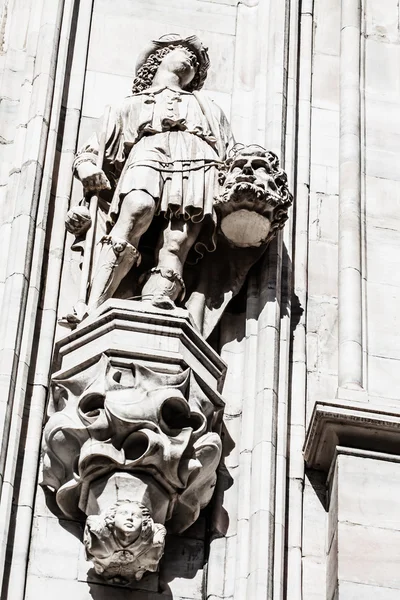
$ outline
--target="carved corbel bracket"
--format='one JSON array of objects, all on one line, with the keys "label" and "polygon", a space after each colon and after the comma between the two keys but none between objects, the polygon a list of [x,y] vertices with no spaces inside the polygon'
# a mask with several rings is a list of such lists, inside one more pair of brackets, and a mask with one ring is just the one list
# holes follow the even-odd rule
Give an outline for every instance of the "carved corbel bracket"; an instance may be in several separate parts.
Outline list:
[{"label": "carved corbel bracket", "polygon": [[[222,454],[221,429],[224,403],[217,389],[218,381],[223,374],[223,362],[216,360],[221,368],[218,376],[205,382],[203,375],[210,369],[217,375],[209,362],[201,376],[193,366],[204,355],[194,343],[189,354],[180,346],[186,357],[176,355],[173,360],[164,353],[164,368],[152,362],[152,369],[145,365],[146,349],[140,334],[129,338],[130,349],[124,348],[104,350],[106,331],[101,314],[91,324],[77,329],[58,349],[62,363],[68,364],[69,368],[54,375],[51,414],[44,431],[43,485],[55,490],[57,504],[65,515],[72,518],[86,518],[84,541],[88,558],[92,560],[97,573],[105,579],[120,582],[139,580],[145,571],[156,571],[164,550],[165,523],[172,532],[182,532],[196,520],[200,511],[211,499],[216,481],[216,472]],[[79,365],[79,341],[89,343],[88,334],[93,343],[92,350],[101,347],[104,351]],[[159,348],[167,338],[153,328],[153,335],[146,335],[148,344]],[[176,316],[170,314],[164,318],[164,329]],[[213,357],[213,351],[201,341],[200,347]],[[127,310],[135,310],[134,303],[127,302]],[[181,332],[189,324],[181,322],[178,328]]]}]

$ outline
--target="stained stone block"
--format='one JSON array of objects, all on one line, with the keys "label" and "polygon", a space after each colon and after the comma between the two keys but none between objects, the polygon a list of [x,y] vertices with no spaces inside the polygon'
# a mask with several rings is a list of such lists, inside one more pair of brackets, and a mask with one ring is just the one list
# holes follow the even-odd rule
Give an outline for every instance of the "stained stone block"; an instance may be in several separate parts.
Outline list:
[{"label": "stained stone block", "polygon": [[[398,153],[368,146],[366,150],[366,170],[369,176],[391,180],[398,182],[400,181],[400,175],[396,167],[398,159]],[[384,105],[382,109],[384,111]]]},{"label": "stained stone block", "polygon": [[315,8],[317,26],[315,30],[315,52],[331,55],[339,55],[340,49],[340,3],[336,0],[325,0],[322,2],[316,3]]},{"label": "stained stone block", "polygon": [[[392,293],[393,297],[400,286],[400,274],[397,269],[398,260],[398,256],[400,249],[400,232],[396,230],[400,225],[398,222],[393,219],[393,229],[383,228],[378,225],[372,225],[371,221],[368,229],[371,251],[368,256],[369,285],[378,284],[377,289],[387,295],[388,291],[385,287],[387,285],[395,287]],[[376,296],[376,291],[375,288],[369,293],[372,302]],[[374,323],[375,327],[381,327],[381,320]],[[389,318],[388,326],[393,326],[393,318]],[[379,308],[372,311],[375,314],[379,314]]]},{"label": "stained stone block", "polygon": [[319,560],[312,557],[303,557],[302,563],[303,569],[302,573],[303,575],[303,589],[304,597],[308,600],[326,600],[326,594],[325,585],[326,579],[325,564]]},{"label": "stained stone block", "polygon": [[373,0],[367,0],[365,14],[366,12],[366,33],[368,38],[372,38],[378,41],[387,42],[398,42],[399,38],[398,21],[398,4],[397,0],[386,0],[381,3],[377,3]]},{"label": "stained stone block", "polygon": [[368,384],[369,394],[376,397],[390,399],[387,403],[399,405],[400,407],[399,398],[397,391],[400,385],[400,377],[399,360],[389,357],[385,357],[370,355],[369,358]]},{"label": "stained stone block", "polygon": [[[223,64],[224,57],[232,57],[233,53],[228,49],[232,46],[236,25],[236,7],[212,3],[200,3],[193,0],[188,0],[183,11],[180,0],[167,3],[157,0],[150,3],[145,0],[138,0],[133,3],[129,0],[98,0],[94,14],[88,69],[131,76],[134,70],[134,59],[149,39],[156,39],[169,30],[185,35],[194,34],[194,29],[202,31],[202,37],[210,48],[224,48],[223,52],[214,52]],[[223,77],[227,79],[231,71],[220,69],[218,78],[219,86]],[[133,58],[132,62],[126,59],[127,54]]]},{"label": "stained stone block", "polygon": [[[369,311],[371,315],[382,315],[379,320],[371,319],[369,323],[368,332],[368,346],[370,354],[375,357],[390,358],[398,361],[400,358],[400,350],[398,341],[400,332],[400,328],[397,320],[400,297],[400,286],[396,285],[397,274],[393,274],[392,282],[387,285],[383,283],[368,283],[369,307]],[[382,280],[386,270],[382,267]]]},{"label": "stained stone block", "polygon": [[322,296],[335,297],[337,294],[337,272],[335,268],[337,264],[337,256],[338,252],[337,247],[331,243],[322,241],[310,242],[310,258],[312,261],[309,271],[309,294],[315,296]]},{"label": "stained stone block", "polygon": [[[117,75],[110,73],[105,73],[97,71],[87,71],[86,79],[87,85],[82,112],[84,117],[101,117],[103,113],[105,105],[116,104],[122,98],[129,95],[132,85],[132,76]],[[97,93],[99,89],[104,90],[101,96]]]},{"label": "stained stone block", "polygon": [[370,38],[366,40],[366,71],[365,78],[366,92],[374,95],[378,95],[389,101],[397,101],[400,90],[400,74],[397,66],[400,54],[400,49],[398,44],[391,44],[378,40]]}]

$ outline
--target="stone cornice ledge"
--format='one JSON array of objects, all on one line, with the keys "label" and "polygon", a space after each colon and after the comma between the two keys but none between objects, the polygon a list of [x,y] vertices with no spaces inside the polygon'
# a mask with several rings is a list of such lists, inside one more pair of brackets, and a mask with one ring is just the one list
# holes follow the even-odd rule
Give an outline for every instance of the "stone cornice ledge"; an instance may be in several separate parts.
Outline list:
[{"label": "stone cornice ledge", "polygon": [[309,425],[304,446],[304,456],[307,467],[328,472],[335,454],[336,447],[340,445],[346,447],[400,455],[400,412],[388,412],[370,404],[362,404],[316,402]]}]

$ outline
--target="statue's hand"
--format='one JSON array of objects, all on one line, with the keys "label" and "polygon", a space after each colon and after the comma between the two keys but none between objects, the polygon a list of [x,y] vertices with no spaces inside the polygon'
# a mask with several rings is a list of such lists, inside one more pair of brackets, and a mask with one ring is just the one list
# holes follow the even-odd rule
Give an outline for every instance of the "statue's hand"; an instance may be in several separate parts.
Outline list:
[{"label": "statue's hand", "polygon": [[91,218],[90,213],[87,207],[83,206],[75,206],[69,210],[66,216],[65,221],[65,226],[68,232],[72,233],[73,235],[78,236],[83,235],[91,226],[92,222]]},{"label": "statue's hand", "polygon": [[107,190],[111,189],[110,183],[103,170],[99,168],[90,161],[85,161],[80,164],[77,168],[77,174],[79,179],[84,187],[85,191],[96,191]]}]

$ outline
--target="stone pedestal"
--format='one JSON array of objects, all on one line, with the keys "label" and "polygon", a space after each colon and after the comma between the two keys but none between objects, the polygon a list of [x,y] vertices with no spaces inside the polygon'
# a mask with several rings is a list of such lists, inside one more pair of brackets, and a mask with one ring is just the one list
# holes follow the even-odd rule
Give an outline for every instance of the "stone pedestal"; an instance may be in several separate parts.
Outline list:
[{"label": "stone pedestal", "polygon": [[193,323],[188,312],[184,309],[164,310],[142,302],[127,300],[110,299],[83,321],[78,328],[57,342],[55,346],[53,366],[53,379],[69,377],[94,364],[102,354],[106,354],[115,367],[126,367],[134,360],[159,372],[168,373],[178,373],[189,367],[194,370],[213,390],[221,391],[227,367],[220,357],[206,342]]}]

